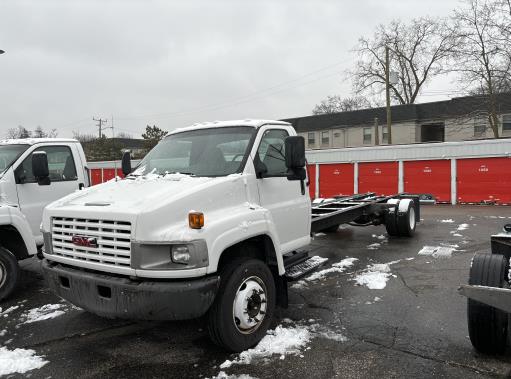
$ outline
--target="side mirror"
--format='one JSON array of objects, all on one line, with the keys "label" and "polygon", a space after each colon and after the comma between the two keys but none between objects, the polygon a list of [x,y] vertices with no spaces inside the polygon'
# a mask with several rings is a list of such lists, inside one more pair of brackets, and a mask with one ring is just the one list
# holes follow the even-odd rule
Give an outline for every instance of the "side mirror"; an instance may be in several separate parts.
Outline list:
[{"label": "side mirror", "polygon": [[32,170],[33,174],[39,185],[49,185],[50,183],[48,162],[46,152],[42,151],[37,151],[32,154]]},{"label": "side mirror", "polygon": [[288,180],[305,180],[306,176],[306,172],[304,168],[306,164],[305,153],[305,139],[301,136],[292,136],[286,138],[285,143],[285,162],[288,169]]},{"label": "side mirror", "polygon": [[130,174],[132,170],[131,165],[131,158],[130,153],[129,151],[125,151],[123,154],[122,159],[122,172],[124,176],[126,176]]}]

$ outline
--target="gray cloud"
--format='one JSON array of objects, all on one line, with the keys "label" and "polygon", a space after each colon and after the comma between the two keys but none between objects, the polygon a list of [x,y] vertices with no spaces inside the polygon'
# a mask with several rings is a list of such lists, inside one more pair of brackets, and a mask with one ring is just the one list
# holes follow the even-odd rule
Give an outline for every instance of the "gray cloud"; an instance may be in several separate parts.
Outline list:
[{"label": "gray cloud", "polygon": [[[48,129],[58,127],[61,136],[71,136],[73,130],[88,133],[96,132],[92,117],[115,117],[117,129],[138,135],[148,123],[170,129],[199,121],[253,117],[264,118],[282,118],[309,114],[313,106],[328,94],[349,95],[350,85],[341,74],[354,63],[351,49],[360,35],[369,35],[377,24],[396,18],[408,19],[422,14],[447,15],[458,2],[454,0],[421,1],[417,0],[279,1],[234,1],[3,1],[0,16],[0,48],[6,51],[0,58],[0,136],[4,135],[7,129],[19,125],[32,129],[38,125]],[[445,84],[435,84],[440,90]]]}]

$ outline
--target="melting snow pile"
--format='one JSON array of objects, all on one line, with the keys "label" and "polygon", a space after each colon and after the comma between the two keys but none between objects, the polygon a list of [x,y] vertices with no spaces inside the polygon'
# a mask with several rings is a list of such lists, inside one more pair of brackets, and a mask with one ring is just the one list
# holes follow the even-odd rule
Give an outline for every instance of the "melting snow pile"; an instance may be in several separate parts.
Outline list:
[{"label": "melting snow pile", "polygon": [[213,379],[258,379],[255,377],[253,377],[249,375],[244,374],[238,375],[230,375],[224,372],[225,371],[220,371],[220,372],[217,376],[210,378]]},{"label": "melting snow pile", "polygon": [[398,262],[390,262],[386,264],[375,264],[371,265],[363,272],[355,277],[354,279],[358,285],[364,285],[371,289],[384,289],[386,286],[386,284],[392,274],[391,275],[390,268],[390,264],[396,263]]},{"label": "melting snow pile", "polygon": [[457,250],[455,249],[460,246],[456,245],[449,245],[447,246],[424,246],[418,253],[418,255],[431,256],[435,258],[449,258],[451,257],[453,252]]},{"label": "melting snow pile", "polygon": [[260,341],[258,345],[251,349],[242,352],[233,360],[227,360],[219,366],[222,369],[228,368],[235,364],[249,364],[255,359],[267,359],[276,354],[280,355],[280,359],[285,359],[285,355],[298,355],[305,346],[311,340],[311,333],[307,328],[298,326],[287,328],[279,325],[275,329],[271,331]]},{"label": "melting snow pile", "polygon": [[[359,259],[356,258],[345,258],[339,262],[332,264],[332,267],[316,272],[292,285],[292,288],[297,289],[306,288],[307,282],[311,282],[321,280],[325,278],[328,274],[336,272],[337,273],[342,273],[348,268],[352,267],[354,263]],[[317,258],[323,262],[327,260],[327,258],[315,257],[311,258]]]},{"label": "melting snow pile", "polygon": [[36,308],[30,310],[26,312],[22,315],[23,324],[27,324],[44,320],[55,318],[64,314],[66,312],[62,309],[66,307],[64,304],[46,304],[46,305]]},{"label": "melting snow pile", "polygon": [[34,350],[20,349],[9,350],[5,347],[0,347],[0,376],[16,373],[22,374],[34,369],[38,369],[49,363],[41,357],[36,355]]}]

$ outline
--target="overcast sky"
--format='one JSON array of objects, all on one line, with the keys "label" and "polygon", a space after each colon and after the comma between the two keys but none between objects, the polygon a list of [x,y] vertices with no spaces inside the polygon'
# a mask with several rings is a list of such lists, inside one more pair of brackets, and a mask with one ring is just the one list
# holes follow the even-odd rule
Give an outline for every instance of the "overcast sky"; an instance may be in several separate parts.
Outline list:
[{"label": "overcast sky", "polygon": [[[343,71],[354,66],[354,56],[350,51],[361,35],[371,35],[376,25],[397,18],[405,20],[422,15],[447,16],[458,4],[458,0],[412,0],[264,1],[258,0],[216,1],[2,1],[0,5],[0,48],[7,52],[0,56],[0,137],[4,137],[7,129],[21,125],[32,130],[39,125],[46,129],[57,128],[61,137],[71,137],[73,132],[98,134],[93,117],[107,118],[109,127],[113,116],[115,129],[138,137],[148,123],[167,130],[201,121],[247,118],[277,119],[311,114],[314,105],[329,94],[350,95],[352,85],[344,78]],[[431,83],[421,101],[431,101],[449,98],[450,82],[444,79]]]}]

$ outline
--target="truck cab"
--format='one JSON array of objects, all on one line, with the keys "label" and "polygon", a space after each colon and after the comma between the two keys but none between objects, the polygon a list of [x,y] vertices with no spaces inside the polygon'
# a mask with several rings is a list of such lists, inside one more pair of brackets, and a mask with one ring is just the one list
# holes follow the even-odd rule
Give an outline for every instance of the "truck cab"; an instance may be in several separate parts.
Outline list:
[{"label": "truck cab", "polygon": [[308,245],[311,238],[311,203],[306,184],[304,143],[289,123],[263,120],[242,120],[199,124],[171,132],[129,173],[127,160],[122,164],[126,179],[106,183],[72,194],[49,205],[44,211],[43,226],[45,245],[43,271],[49,285],[57,294],[84,309],[102,316],[135,319],[181,320],[207,315],[211,335],[214,341],[231,351],[240,351],[258,342],[265,334],[271,320],[275,304],[286,297],[284,256]]},{"label": "truck cab", "polygon": [[[85,155],[79,142],[72,139],[54,139],[34,138],[32,139],[6,140],[0,141],[0,300],[9,295],[15,287],[18,276],[18,261],[28,258],[36,254],[43,247],[43,236],[40,228],[44,206],[72,192],[89,185]],[[36,170],[41,166],[34,167],[44,161],[47,173],[41,173]]]}]

